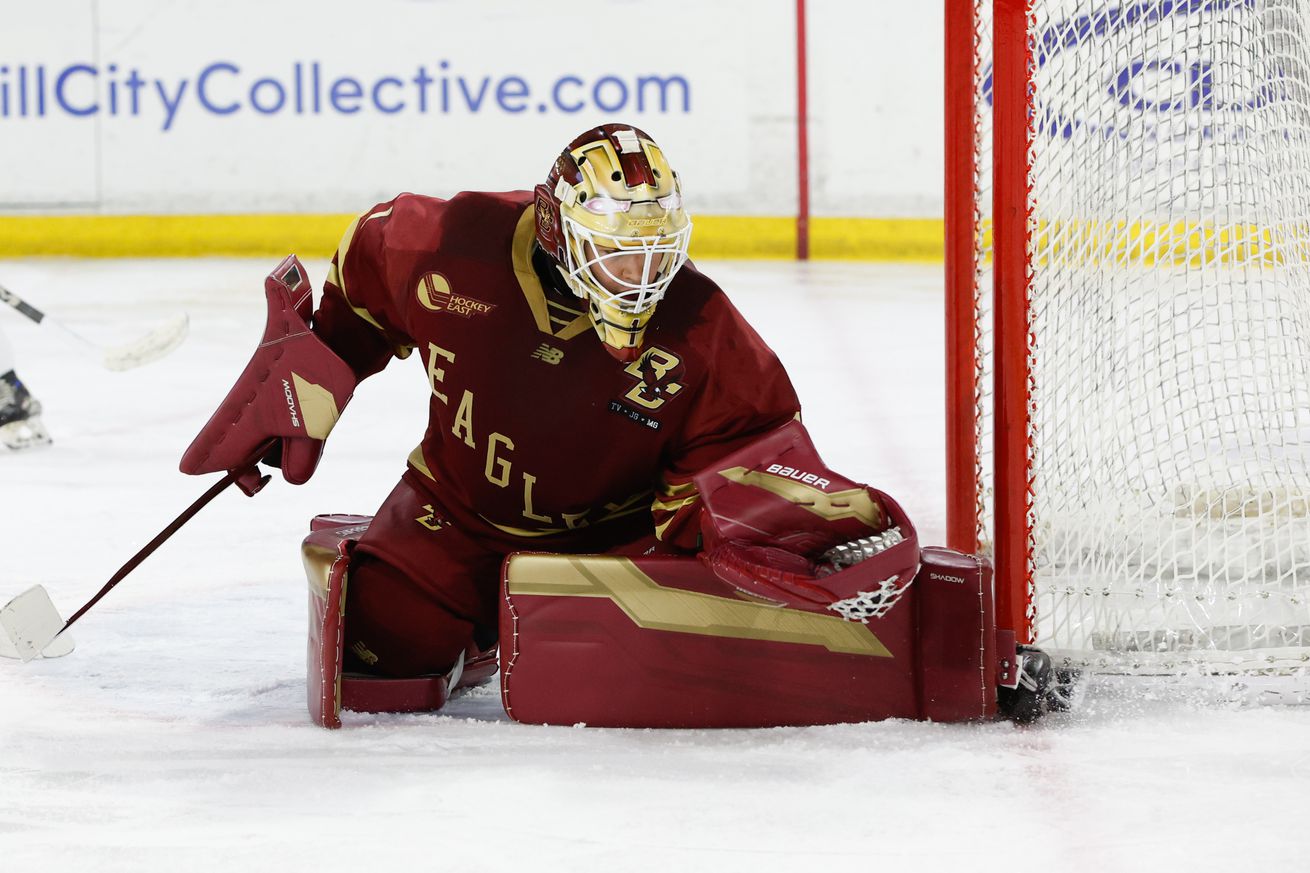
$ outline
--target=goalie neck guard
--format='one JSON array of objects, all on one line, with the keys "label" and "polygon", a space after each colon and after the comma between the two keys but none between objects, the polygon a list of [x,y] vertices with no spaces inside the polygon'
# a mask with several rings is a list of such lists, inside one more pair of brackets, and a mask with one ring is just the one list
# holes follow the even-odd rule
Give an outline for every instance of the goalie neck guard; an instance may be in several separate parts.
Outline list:
[{"label": "goalie neck guard", "polygon": [[679,178],[649,135],[629,125],[608,124],[588,130],[573,140],[555,161],[545,183],[535,187],[536,237],[573,294],[588,301],[588,315],[607,351],[621,361],[630,362],[638,358],[646,327],[678,270],[686,262],[692,224],[683,207]]}]

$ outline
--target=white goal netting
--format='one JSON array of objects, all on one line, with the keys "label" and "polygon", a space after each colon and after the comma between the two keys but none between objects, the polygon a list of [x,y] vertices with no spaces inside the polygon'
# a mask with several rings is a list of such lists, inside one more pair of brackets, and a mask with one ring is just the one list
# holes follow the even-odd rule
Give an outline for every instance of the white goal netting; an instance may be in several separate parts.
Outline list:
[{"label": "white goal netting", "polygon": [[[1068,658],[1102,669],[1153,672],[1285,673],[1310,669],[1310,0],[1157,0],[1117,3],[1038,0],[1029,15],[1029,70],[1032,89],[1029,227],[1032,490],[1030,584],[1038,642]],[[980,460],[980,534],[989,537],[987,459]],[[979,62],[980,115],[990,110],[989,61]],[[986,364],[980,364],[980,407],[987,407]],[[991,427],[983,414],[978,429],[984,446]],[[991,308],[982,280],[979,314]]]}]

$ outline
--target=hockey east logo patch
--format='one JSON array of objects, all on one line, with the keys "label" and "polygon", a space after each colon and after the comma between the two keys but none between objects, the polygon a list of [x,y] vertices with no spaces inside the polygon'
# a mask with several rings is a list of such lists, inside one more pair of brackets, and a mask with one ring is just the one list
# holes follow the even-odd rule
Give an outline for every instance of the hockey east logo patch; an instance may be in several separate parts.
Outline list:
[{"label": "hockey east logo patch", "polygon": [[421,277],[416,288],[416,295],[419,302],[424,308],[434,312],[450,312],[467,318],[477,315],[486,314],[497,308],[493,305],[452,291],[449,281],[441,273],[431,272]]}]

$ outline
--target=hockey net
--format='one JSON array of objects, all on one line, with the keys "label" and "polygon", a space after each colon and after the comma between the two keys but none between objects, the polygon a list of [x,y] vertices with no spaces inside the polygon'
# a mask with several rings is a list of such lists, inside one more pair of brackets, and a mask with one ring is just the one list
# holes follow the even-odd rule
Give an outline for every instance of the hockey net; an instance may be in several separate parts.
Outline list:
[{"label": "hockey net", "polygon": [[948,278],[952,339],[950,545],[995,553],[1002,621],[1070,663],[1105,672],[1305,675],[1310,668],[1310,2],[1306,0],[1150,0],[1114,3],[1062,0],[965,0],[948,6]]}]

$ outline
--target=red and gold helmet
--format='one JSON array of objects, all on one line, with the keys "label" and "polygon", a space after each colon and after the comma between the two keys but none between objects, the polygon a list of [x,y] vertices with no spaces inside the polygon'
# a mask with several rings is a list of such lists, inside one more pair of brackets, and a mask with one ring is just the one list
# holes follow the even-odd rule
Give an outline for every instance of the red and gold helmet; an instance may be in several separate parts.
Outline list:
[{"label": "red and gold helmet", "polygon": [[536,187],[536,231],[539,244],[551,256],[569,288],[579,297],[587,300],[590,318],[607,350],[622,361],[637,359],[647,324],[679,268],[686,262],[692,224],[682,205],[680,181],[653,140],[638,128],[619,124],[608,124],[590,129],[572,141],[556,160],[545,183]]}]

